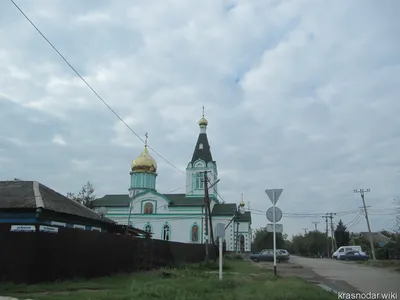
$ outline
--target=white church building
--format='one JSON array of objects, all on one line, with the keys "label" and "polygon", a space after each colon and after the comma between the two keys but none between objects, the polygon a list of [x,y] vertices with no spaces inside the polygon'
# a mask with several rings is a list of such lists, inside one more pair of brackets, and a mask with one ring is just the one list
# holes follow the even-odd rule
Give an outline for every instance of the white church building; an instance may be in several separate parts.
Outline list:
[{"label": "white church building", "polygon": [[192,158],[186,167],[186,194],[162,194],[158,192],[156,187],[157,169],[157,162],[148,154],[147,140],[143,151],[138,158],[133,161],[131,166],[129,194],[122,194],[106,195],[92,202],[95,211],[100,211],[107,217],[120,224],[132,226],[152,233],[152,238],[185,243],[205,243],[208,238],[205,234],[204,174],[207,170],[209,186],[213,186],[209,189],[210,207],[214,236],[216,240],[216,227],[219,222],[226,225],[225,239],[226,251],[251,252],[251,213],[245,209],[238,213],[238,206],[244,207],[243,201],[239,205],[235,203],[222,203],[218,198],[218,173],[216,161],[213,160],[206,131],[208,122],[203,116],[199,122],[200,131]]}]

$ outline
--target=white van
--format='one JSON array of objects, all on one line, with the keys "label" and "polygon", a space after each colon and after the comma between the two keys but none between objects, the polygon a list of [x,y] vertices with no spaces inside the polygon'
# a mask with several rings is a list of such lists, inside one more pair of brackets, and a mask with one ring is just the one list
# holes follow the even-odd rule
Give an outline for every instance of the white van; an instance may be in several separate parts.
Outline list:
[{"label": "white van", "polygon": [[362,254],[365,254],[362,250],[361,246],[341,246],[343,247],[339,247],[332,255],[332,258],[338,259],[341,255],[345,254],[346,252],[354,250],[355,251],[359,251],[361,255]]}]

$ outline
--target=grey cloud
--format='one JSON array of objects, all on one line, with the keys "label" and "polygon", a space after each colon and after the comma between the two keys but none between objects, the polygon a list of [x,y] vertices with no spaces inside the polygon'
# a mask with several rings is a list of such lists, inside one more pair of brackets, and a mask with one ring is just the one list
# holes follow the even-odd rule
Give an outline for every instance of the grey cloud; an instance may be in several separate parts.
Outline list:
[{"label": "grey cloud", "polygon": [[[183,171],[191,157],[199,131],[197,123],[204,104],[209,122],[208,132],[213,154],[221,172],[220,194],[227,201],[239,202],[241,192],[254,209],[266,210],[270,204],[263,190],[273,187],[285,188],[278,206],[285,212],[323,212],[356,209],[361,205],[359,197],[351,192],[356,187],[372,188],[367,200],[371,206],[391,207],[391,199],[397,194],[399,130],[399,47],[397,36],[400,23],[395,14],[397,3],[377,4],[373,1],[347,3],[308,1],[256,1],[233,4],[228,10],[213,0],[194,7],[187,1],[176,1],[173,8],[168,1],[140,4],[128,1],[102,2],[23,2],[21,6],[104,99],[142,136],[149,131],[149,144]],[[0,10],[7,12],[0,22],[0,39],[5,42],[0,48],[0,98],[0,120],[0,177],[5,178],[21,177],[38,180],[62,192],[75,191],[88,180],[92,180],[99,194],[127,192],[130,163],[143,150],[143,144],[125,127],[110,112],[74,74],[12,6],[2,2]],[[185,175],[172,168],[153,152],[152,154],[159,164],[158,189],[167,192],[185,185]],[[284,219],[285,229],[292,235],[316,218]],[[393,215],[370,215],[375,230],[392,226]],[[79,18],[96,13],[106,13],[111,17],[98,23],[78,22]],[[266,218],[260,213],[253,216],[253,227],[265,226]],[[69,143],[63,147],[52,144],[54,135],[60,135]],[[345,215],[342,220],[349,222],[355,215]],[[365,230],[362,219],[355,229]]]}]

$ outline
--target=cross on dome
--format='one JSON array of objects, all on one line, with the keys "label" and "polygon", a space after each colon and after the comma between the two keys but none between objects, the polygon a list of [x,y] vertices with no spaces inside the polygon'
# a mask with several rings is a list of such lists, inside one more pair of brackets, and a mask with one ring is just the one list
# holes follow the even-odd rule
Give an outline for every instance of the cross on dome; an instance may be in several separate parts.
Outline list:
[{"label": "cross on dome", "polygon": [[202,126],[206,127],[208,124],[208,122],[206,118],[205,120],[204,113],[204,105],[202,108],[202,117],[199,121],[199,126],[202,127]]}]

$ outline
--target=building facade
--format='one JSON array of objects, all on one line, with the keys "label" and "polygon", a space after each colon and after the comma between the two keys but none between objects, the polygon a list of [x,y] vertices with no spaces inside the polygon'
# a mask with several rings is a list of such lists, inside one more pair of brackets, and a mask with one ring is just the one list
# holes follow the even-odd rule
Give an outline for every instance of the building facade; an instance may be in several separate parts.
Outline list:
[{"label": "building facade", "polygon": [[[157,170],[157,162],[149,155],[147,147],[147,135],[144,149],[138,158],[134,160],[131,166],[129,194],[107,195],[92,202],[95,210],[101,210],[105,212],[105,216],[121,224],[128,224],[132,226],[152,233],[152,238],[187,243],[204,243],[211,240],[206,234],[205,209],[204,200],[205,190],[204,186],[206,173],[208,183],[211,215],[214,237],[216,236],[216,227],[219,222],[227,226],[225,234],[226,251],[251,252],[251,215],[249,211],[242,211],[238,213],[238,205],[234,203],[223,203],[218,200],[218,171],[216,161],[213,160],[206,131],[208,122],[203,116],[199,122],[200,131],[192,157],[186,168],[186,194],[161,194],[156,190]],[[244,203],[240,204],[244,208]]]}]

